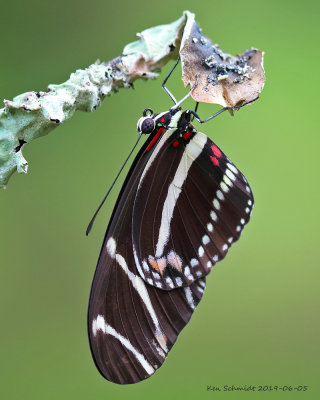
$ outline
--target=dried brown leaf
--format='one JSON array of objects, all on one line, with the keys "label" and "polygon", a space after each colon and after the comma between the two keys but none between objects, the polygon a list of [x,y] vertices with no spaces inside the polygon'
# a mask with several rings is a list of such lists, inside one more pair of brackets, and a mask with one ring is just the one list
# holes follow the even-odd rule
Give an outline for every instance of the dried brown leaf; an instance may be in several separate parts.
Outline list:
[{"label": "dried brown leaf", "polygon": [[226,107],[230,107],[244,103],[253,100],[258,97],[263,88],[265,80],[263,65],[263,52],[254,48],[247,50],[240,55],[235,57],[223,52],[218,45],[213,45],[209,38],[203,35],[199,27],[190,17],[186,25],[183,35],[180,51],[182,66],[182,77],[185,87],[189,85],[194,86],[198,75],[199,79],[198,84],[192,93],[192,97],[195,101],[216,104]]}]

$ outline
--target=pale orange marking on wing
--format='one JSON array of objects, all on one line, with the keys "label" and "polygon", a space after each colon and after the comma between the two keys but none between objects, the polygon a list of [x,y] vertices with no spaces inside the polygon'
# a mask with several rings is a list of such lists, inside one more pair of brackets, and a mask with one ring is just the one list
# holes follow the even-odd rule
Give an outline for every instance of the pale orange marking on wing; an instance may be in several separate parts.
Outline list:
[{"label": "pale orange marking on wing", "polygon": [[176,269],[180,272],[182,273],[182,262],[181,258],[174,252],[172,251],[168,254],[167,259],[169,263],[170,263],[172,267]]},{"label": "pale orange marking on wing", "polygon": [[159,259],[157,260],[149,258],[148,257],[148,261],[152,268],[161,274],[163,274],[163,272],[167,265],[167,260],[164,258]]},{"label": "pale orange marking on wing", "polygon": [[160,272],[160,269],[159,269],[157,261],[149,258],[148,257],[148,261],[152,268],[158,272]]},{"label": "pale orange marking on wing", "polygon": [[167,339],[166,335],[162,332],[161,331],[161,336],[160,336],[157,334],[155,334],[155,336],[162,349],[165,350],[166,353],[168,351],[165,349],[167,344]]}]

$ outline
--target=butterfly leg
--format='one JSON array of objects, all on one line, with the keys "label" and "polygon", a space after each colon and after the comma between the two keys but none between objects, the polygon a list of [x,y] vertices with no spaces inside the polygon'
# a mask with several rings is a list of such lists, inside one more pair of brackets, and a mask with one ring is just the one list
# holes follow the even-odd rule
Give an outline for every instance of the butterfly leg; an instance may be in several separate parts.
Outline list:
[{"label": "butterfly leg", "polygon": [[162,87],[164,90],[169,96],[176,105],[177,101],[170,91],[166,87],[165,85],[168,79],[171,75],[173,71],[176,67],[178,64],[180,60],[180,55],[179,55],[177,60],[172,68],[169,72],[162,84]]},{"label": "butterfly leg", "polygon": [[189,91],[187,95],[185,96],[170,109],[171,110],[177,109],[192,93],[198,84],[199,80],[199,75],[197,75],[196,78],[196,80],[193,86]]},{"label": "butterfly leg", "polygon": [[[199,103],[200,102],[196,102],[195,108],[194,111],[196,114],[198,109]],[[195,117],[194,118],[194,114],[193,116],[192,114],[191,121],[193,121]]]},{"label": "butterfly leg", "polygon": [[188,113],[193,115],[194,118],[200,123],[204,123],[214,118],[223,112],[229,110],[233,110],[238,109],[251,103],[252,103],[258,99],[258,97],[254,99],[243,104],[230,107],[227,107],[223,108],[211,116],[204,120],[201,120],[201,119],[196,112],[197,111],[189,110],[188,109]]}]

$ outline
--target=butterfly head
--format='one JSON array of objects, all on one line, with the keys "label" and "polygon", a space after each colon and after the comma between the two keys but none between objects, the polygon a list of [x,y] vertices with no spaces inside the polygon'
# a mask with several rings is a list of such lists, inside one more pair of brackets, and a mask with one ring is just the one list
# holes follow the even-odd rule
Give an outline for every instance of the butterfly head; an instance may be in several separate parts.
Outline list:
[{"label": "butterfly head", "polygon": [[138,120],[137,127],[138,132],[140,132],[144,134],[150,134],[155,128],[155,121],[154,119],[155,115],[151,109],[150,108],[146,108],[143,112],[143,116]]},{"label": "butterfly head", "polygon": [[164,129],[172,128],[176,127],[176,126],[181,114],[181,108],[169,109],[171,110],[158,114],[154,113],[150,108],[146,108],[143,112],[143,116],[138,120],[137,127],[138,132],[145,134],[149,134],[156,130],[160,128],[166,128]]}]

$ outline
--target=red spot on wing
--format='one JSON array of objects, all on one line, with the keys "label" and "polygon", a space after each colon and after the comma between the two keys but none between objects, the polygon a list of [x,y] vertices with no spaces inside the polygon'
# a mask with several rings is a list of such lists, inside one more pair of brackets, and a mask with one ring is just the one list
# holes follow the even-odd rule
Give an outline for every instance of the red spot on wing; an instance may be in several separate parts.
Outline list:
[{"label": "red spot on wing", "polygon": [[213,152],[213,153],[215,156],[220,158],[222,155],[221,151],[218,148],[214,143],[211,147],[211,149]]},{"label": "red spot on wing", "polygon": [[162,133],[166,131],[166,129],[162,127],[163,128],[160,128],[146,149],[145,152],[149,151],[157,141],[158,139],[162,134]]},{"label": "red spot on wing", "polygon": [[210,156],[211,160],[215,166],[219,166],[219,162],[217,158],[212,156]]},{"label": "red spot on wing", "polygon": [[160,120],[161,122],[165,122],[165,119],[162,117]]},{"label": "red spot on wing", "polygon": [[177,147],[179,146],[179,141],[177,140],[175,140],[172,145],[172,146],[176,148]]},{"label": "red spot on wing", "polygon": [[187,140],[192,136],[193,132],[185,132],[183,136],[184,140]]}]

